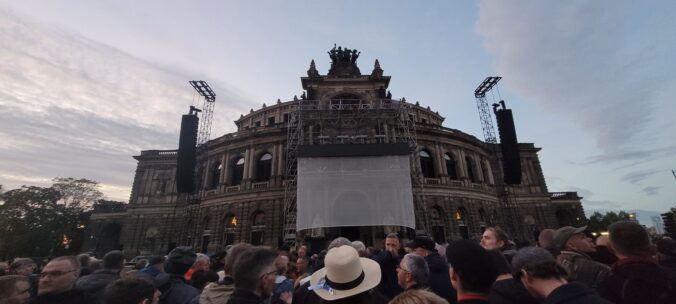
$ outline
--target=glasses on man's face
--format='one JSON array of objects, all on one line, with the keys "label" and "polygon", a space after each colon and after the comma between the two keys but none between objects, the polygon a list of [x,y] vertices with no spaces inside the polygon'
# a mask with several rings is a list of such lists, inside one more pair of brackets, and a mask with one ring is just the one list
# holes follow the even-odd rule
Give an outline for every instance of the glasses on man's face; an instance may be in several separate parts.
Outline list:
[{"label": "glasses on man's face", "polygon": [[407,272],[409,272],[409,271],[402,267],[400,266],[402,265],[397,265],[396,269],[399,270]]},{"label": "glasses on man's face", "polygon": [[40,278],[43,278],[48,276],[53,277],[59,277],[65,275],[65,274],[77,271],[77,270],[73,269],[75,270],[65,271],[43,271],[39,274]]}]

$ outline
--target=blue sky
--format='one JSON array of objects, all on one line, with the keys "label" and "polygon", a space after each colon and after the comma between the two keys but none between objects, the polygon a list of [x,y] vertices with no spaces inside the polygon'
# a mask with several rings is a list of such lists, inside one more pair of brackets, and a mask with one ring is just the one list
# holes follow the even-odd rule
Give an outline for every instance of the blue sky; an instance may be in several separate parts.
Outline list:
[{"label": "blue sky", "polygon": [[446,117],[445,126],[483,137],[472,91],[488,75],[502,76],[498,94],[514,110],[519,140],[541,147],[540,157],[550,191],[580,191],[586,210],[644,210],[646,216],[676,205],[676,181],[670,171],[676,168],[676,125],[674,121],[676,88],[676,20],[672,17],[676,4],[669,1],[642,3],[614,1],[433,1],[292,1],[0,1],[0,165],[0,183],[8,190],[24,184],[46,184],[55,176],[87,177],[98,181],[109,198],[127,200],[136,163],[131,157],[143,149],[174,149],[178,142],[179,117],[196,98],[187,80],[206,79],[218,94],[212,134],[216,136],[235,130],[232,121],[250,109],[302,94],[300,80],[314,58],[321,73],[326,73],[330,64],[327,52],[335,43],[362,51],[358,63],[363,73],[371,71],[375,58],[390,77],[392,95],[429,106]]}]

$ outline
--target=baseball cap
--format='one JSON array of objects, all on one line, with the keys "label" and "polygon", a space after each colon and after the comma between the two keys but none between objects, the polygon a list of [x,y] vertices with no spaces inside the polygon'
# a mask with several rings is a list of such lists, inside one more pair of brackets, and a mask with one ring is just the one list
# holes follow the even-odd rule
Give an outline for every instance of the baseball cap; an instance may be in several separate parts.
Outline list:
[{"label": "baseball cap", "polygon": [[566,226],[556,230],[554,233],[552,245],[556,248],[560,250],[564,248],[566,243],[573,235],[584,232],[587,228],[587,226],[578,227]]}]

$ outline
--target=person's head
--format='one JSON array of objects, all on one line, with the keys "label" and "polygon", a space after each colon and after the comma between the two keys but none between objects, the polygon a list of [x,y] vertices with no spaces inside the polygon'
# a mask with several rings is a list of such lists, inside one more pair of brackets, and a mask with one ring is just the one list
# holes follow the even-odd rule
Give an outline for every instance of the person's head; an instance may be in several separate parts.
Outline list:
[{"label": "person's head", "polygon": [[413,241],[408,242],[405,246],[410,249],[410,253],[416,254],[416,255],[424,257],[432,253],[436,253],[435,242],[428,236],[416,236]]},{"label": "person's head", "polygon": [[275,281],[277,272],[274,265],[275,260],[277,256],[276,252],[266,247],[253,247],[241,254],[235,263],[232,274],[236,288],[246,290],[252,292],[265,299],[270,297],[275,286]]},{"label": "person's head", "polygon": [[0,276],[0,299],[0,303],[13,304],[28,304],[30,299],[30,285],[27,276],[21,275],[8,275],[4,276]]},{"label": "person's head", "polygon": [[556,249],[563,250],[576,251],[584,253],[591,253],[596,251],[595,246],[592,241],[584,232],[587,227],[585,226],[576,228],[576,227],[567,226],[558,229],[555,231],[553,244]]},{"label": "person's head", "polygon": [[448,302],[443,298],[430,291],[426,290],[415,289],[413,290],[409,290],[399,294],[388,303],[390,304],[448,304]]},{"label": "person's head", "polygon": [[290,254],[290,247],[288,243],[284,243],[286,244],[282,244],[278,249],[278,255],[283,256],[289,256]]},{"label": "person's head", "polygon": [[598,246],[610,247],[609,246],[610,241],[608,235],[601,235],[595,240],[595,244],[598,248]]},{"label": "person's head", "polygon": [[676,243],[673,239],[667,238],[662,238],[655,241],[657,252],[658,261],[659,260],[671,259],[676,258]]},{"label": "person's head", "polygon": [[300,245],[297,251],[297,255],[300,257],[306,257],[307,255],[307,246],[303,245]]},{"label": "person's head", "polygon": [[31,274],[36,270],[37,266],[33,260],[29,258],[16,258],[10,265],[9,269],[9,273],[27,276]]},{"label": "person's head", "polygon": [[362,257],[366,256],[366,248],[365,244],[362,241],[356,240],[351,243],[351,244],[357,251],[359,253],[360,257]]},{"label": "person's head", "polygon": [[234,245],[227,250],[227,254],[224,265],[224,273],[231,275],[236,260],[240,255],[253,247],[251,244],[245,243],[240,243],[235,245]]},{"label": "person's head", "polygon": [[414,285],[427,285],[429,276],[429,268],[424,258],[414,254],[406,254],[402,259],[396,270],[397,272],[397,279],[399,286],[405,290]]},{"label": "person's head", "polygon": [[82,268],[88,268],[90,263],[91,259],[90,255],[86,253],[82,253],[78,255],[77,256],[77,257],[79,261]]},{"label": "person's head", "polygon": [[351,245],[344,245],[329,250],[325,258],[325,267],[316,271],[311,275],[310,284],[316,287],[315,292],[319,297],[325,301],[349,301],[355,303],[361,303],[365,300],[360,297],[369,295],[372,289],[380,283],[381,277],[380,267],[378,263],[368,258],[360,258],[356,250]]},{"label": "person's head", "polygon": [[195,270],[208,270],[209,268],[210,263],[210,259],[208,255],[201,253],[197,253],[196,255],[196,259],[192,267],[194,271]]},{"label": "person's head", "polygon": [[2,276],[8,274],[9,270],[9,263],[5,262],[0,262],[0,276]]},{"label": "person's head", "polygon": [[647,230],[637,223],[628,221],[621,221],[611,224],[608,228],[610,243],[618,258],[624,257],[641,256],[651,255],[651,242]]},{"label": "person's head", "polygon": [[400,241],[398,235],[395,233],[391,233],[386,236],[385,241],[385,249],[389,251],[397,252],[400,248]]},{"label": "person's head", "polygon": [[62,256],[54,259],[47,263],[45,267],[41,270],[38,289],[38,294],[55,294],[64,292],[72,289],[79,276],[81,268],[79,262],[75,256]]},{"label": "person's head", "polygon": [[453,287],[456,289],[459,295],[466,294],[481,294],[486,295],[489,293],[492,286],[498,276],[498,272],[488,251],[478,244],[469,240],[458,240],[450,243],[446,250],[446,257],[450,266],[449,273]]},{"label": "person's head", "polygon": [[336,248],[345,245],[351,246],[351,241],[348,239],[344,237],[337,237],[329,244],[328,249],[329,250],[333,248]]},{"label": "person's head", "polygon": [[509,236],[501,228],[497,227],[487,227],[482,235],[481,241],[481,245],[484,249],[489,250],[500,250],[504,247],[508,245],[509,240]]},{"label": "person's head", "polygon": [[307,272],[307,270],[309,263],[309,259],[306,257],[301,257],[299,256],[296,262],[296,265],[297,271],[303,273],[303,272]]},{"label": "person's head", "polygon": [[540,233],[538,237],[538,246],[544,248],[552,247],[551,246],[553,241],[555,229],[543,229]]},{"label": "person's head", "polygon": [[152,282],[143,278],[135,277],[130,277],[117,280],[105,287],[102,298],[102,304],[155,304],[159,303],[160,292],[153,286]]},{"label": "person's head", "polygon": [[284,255],[278,255],[278,256],[275,261],[275,267],[277,271],[277,275],[281,275],[281,276],[285,275],[288,270],[289,266],[289,260],[288,256]]},{"label": "person's head", "polygon": [[565,279],[568,275],[563,267],[558,264],[552,254],[543,248],[535,247],[529,247],[519,250],[512,260],[512,266],[514,270],[514,275],[516,279],[520,280],[532,296],[539,298],[546,298],[551,290],[542,287],[552,282],[561,285],[566,283]]},{"label": "person's head", "polygon": [[103,258],[103,267],[106,269],[111,269],[119,271],[124,267],[125,257],[122,251],[117,250],[113,250],[105,254]]},{"label": "person's head", "polygon": [[196,255],[192,248],[187,246],[180,246],[175,248],[168,254],[164,264],[165,273],[182,276],[190,269],[190,267],[194,264],[196,259]]}]

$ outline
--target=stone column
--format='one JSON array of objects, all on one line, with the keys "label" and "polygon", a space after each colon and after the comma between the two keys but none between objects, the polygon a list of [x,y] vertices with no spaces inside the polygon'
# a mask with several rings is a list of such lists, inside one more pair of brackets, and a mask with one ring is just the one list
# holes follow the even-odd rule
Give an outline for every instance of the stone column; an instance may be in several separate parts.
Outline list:
[{"label": "stone column", "polygon": [[222,168],[220,180],[221,180],[223,184],[227,184],[230,182],[229,177],[229,171],[231,166],[230,161],[230,153],[228,150],[222,157]]}]

